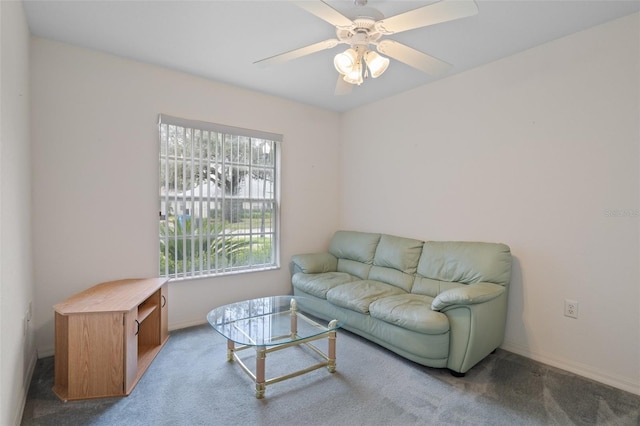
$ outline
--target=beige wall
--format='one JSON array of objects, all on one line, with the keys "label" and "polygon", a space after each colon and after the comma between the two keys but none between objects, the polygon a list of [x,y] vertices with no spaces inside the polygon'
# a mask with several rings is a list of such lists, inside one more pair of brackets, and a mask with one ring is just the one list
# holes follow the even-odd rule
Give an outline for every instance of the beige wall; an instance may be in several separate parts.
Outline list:
[{"label": "beige wall", "polygon": [[[515,259],[504,348],[640,394],[640,333],[639,210],[640,28],[637,14],[556,41],[345,114],[341,138],[343,183],[341,224],[344,228],[379,231],[426,239],[498,241],[510,245]],[[563,316],[564,299],[579,301],[579,319],[572,319]]]},{"label": "beige wall", "polygon": [[21,2],[10,2],[0,1],[0,8],[0,112],[0,336],[0,425],[19,424],[29,379],[35,365],[36,357],[32,321],[26,322],[29,303],[34,299],[34,286],[32,277],[31,234],[31,205],[29,113],[29,34]]},{"label": "beige wall", "polygon": [[157,118],[159,113],[282,134],[281,270],[172,283],[169,288],[170,303],[169,320],[172,329],[205,322],[206,313],[215,306],[253,297],[288,293],[290,289],[289,260],[292,254],[325,245],[338,225],[338,150],[339,114],[314,108],[172,71],[42,39],[34,39],[32,43],[34,230],[38,322],[37,343],[40,355],[53,354],[53,305],[96,283],[127,277],[153,276],[157,274],[158,156]]}]

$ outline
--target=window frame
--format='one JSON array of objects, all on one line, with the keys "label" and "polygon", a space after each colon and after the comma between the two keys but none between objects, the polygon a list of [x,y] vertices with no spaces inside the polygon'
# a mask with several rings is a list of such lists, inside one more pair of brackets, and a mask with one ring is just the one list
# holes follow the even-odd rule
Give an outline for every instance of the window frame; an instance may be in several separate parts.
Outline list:
[{"label": "window frame", "polygon": [[[283,136],[279,134],[175,117],[159,113],[158,120],[159,167],[158,176],[159,214],[158,241],[159,275],[175,281],[217,277],[280,268],[280,217],[281,145]],[[233,210],[238,211],[237,220],[249,213],[248,225],[234,231]],[[254,258],[254,246],[263,249],[265,241],[269,241],[269,260],[260,262],[262,252]],[[254,207],[260,205],[261,225],[258,229],[253,225]],[[169,144],[169,131],[171,127],[181,132],[181,139],[176,132],[173,146]],[[234,252],[249,260],[245,264],[234,264]],[[229,144],[238,149],[236,158],[226,150]],[[262,191],[253,189],[255,184],[262,182]],[[243,197],[238,194],[242,187],[248,192]],[[171,189],[169,172],[175,177]],[[207,261],[203,264],[203,252],[207,253]],[[202,189],[206,181],[206,194],[204,198]],[[267,230],[266,214],[270,216]],[[163,125],[167,135],[163,139]],[[212,157],[212,143],[216,154]],[[172,245],[172,258],[168,254]],[[196,164],[199,168],[193,177]],[[179,178],[177,170],[182,165]],[[197,186],[200,194],[194,194]],[[256,154],[261,151],[262,159]],[[215,253],[215,261],[210,260]],[[173,171],[168,171],[171,164]]]}]

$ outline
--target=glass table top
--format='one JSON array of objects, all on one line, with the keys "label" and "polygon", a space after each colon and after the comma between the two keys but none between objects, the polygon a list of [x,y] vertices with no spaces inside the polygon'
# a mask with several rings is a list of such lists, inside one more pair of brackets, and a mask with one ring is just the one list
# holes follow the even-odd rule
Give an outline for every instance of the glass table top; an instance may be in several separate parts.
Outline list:
[{"label": "glass table top", "polygon": [[[225,338],[242,345],[257,346],[270,346],[279,345],[317,336],[340,327],[341,323],[322,324],[308,317],[298,309],[304,309],[304,298],[293,296],[274,296],[239,302],[219,307],[212,310],[207,314],[207,319],[211,326]],[[296,332],[291,332],[294,327]]]}]

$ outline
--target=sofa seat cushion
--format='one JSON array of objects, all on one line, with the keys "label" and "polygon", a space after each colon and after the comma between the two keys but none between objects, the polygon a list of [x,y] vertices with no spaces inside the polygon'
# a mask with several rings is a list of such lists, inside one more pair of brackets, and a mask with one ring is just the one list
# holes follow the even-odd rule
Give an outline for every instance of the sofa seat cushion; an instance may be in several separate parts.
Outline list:
[{"label": "sofa seat cushion", "polygon": [[369,307],[371,303],[381,298],[395,295],[406,294],[406,292],[394,286],[382,282],[371,280],[361,280],[344,284],[330,289],[326,294],[326,299],[334,305],[365,314],[369,314]]},{"label": "sofa seat cushion", "polygon": [[349,274],[342,272],[324,272],[326,273],[315,274],[297,273],[292,276],[292,285],[297,288],[307,293],[326,300],[326,293],[331,289],[341,285],[359,279]]},{"label": "sofa seat cushion", "polygon": [[393,324],[406,329],[429,335],[438,334],[443,334],[449,332],[449,322],[446,315],[431,309],[433,298],[428,296],[413,294],[402,294],[381,298],[371,303],[369,307],[371,317]]}]

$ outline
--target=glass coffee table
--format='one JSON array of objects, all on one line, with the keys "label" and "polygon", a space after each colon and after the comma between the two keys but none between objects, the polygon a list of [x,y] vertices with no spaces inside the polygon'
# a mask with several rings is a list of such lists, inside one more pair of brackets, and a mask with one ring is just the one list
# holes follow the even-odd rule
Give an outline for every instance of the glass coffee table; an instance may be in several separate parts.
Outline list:
[{"label": "glass coffee table", "polygon": [[[263,398],[267,386],[291,378],[325,367],[332,373],[336,370],[336,331],[342,325],[336,319],[325,325],[318,323],[298,310],[298,303],[303,304],[304,299],[296,296],[274,296],[239,302],[215,308],[207,314],[207,319],[211,326],[227,340],[227,360],[236,362],[255,382],[255,398]],[[270,379],[265,379],[265,361],[268,353],[298,345],[306,345],[324,361],[294,372]],[[236,352],[253,347],[256,352],[256,360],[255,373],[251,371]],[[326,354],[310,342],[324,338],[328,338],[328,349]]]}]

